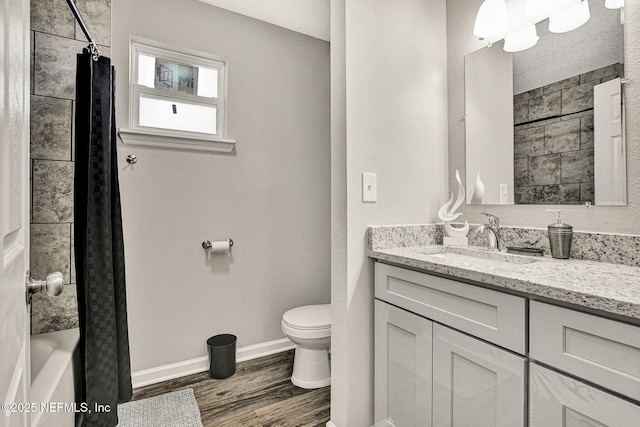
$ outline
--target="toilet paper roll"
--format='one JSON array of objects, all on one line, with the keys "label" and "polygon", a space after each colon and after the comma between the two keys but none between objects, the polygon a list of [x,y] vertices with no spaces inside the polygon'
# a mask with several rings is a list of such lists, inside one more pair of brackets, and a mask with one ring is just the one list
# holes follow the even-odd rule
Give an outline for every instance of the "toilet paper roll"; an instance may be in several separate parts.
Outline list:
[{"label": "toilet paper roll", "polygon": [[225,240],[221,241],[215,241],[211,242],[210,252],[213,253],[225,253],[229,252],[231,246],[230,244],[230,240]]}]

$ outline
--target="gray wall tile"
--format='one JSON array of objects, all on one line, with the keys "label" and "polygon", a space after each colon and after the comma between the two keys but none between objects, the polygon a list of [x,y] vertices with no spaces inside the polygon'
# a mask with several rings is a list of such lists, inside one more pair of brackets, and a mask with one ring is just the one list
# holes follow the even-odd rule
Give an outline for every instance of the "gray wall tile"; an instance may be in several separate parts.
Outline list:
[{"label": "gray wall tile", "polygon": [[[85,37],[64,0],[31,0],[31,86],[32,102],[32,215],[31,246],[32,269],[35,275],[43,277],[49,272],[59,270],[65,274],[65,282],[74,284],[76,280],[73,239],[73,201],[72,196],[73,164],[67,160],[74,160],[74,141],[73,122],[75,103],[76,56],[87,44]],[[62,295],[54,298],[41,294],[34,298],[31,313],[33,334],[77,327],[77,302],[75,285],[66,286]],[[77,7],[105,56],[110,56],[111,0],[77,0]]]},{"label": "gray wall tile", "polygon": [[75,99],[75,87],[77,54],[81,53],[86,43],[61,37],[35,32],[34,80],[34,94],[69,99]]},{"label": "gray wall tile", "polygon": [[543,185],[534,187],[533,204],[564,204],[577,203],[578,198],[579,184],[572,185],[554,184],[552,185]]},{"label": "gray wall tile", "polygon": [[584,116],[580,118],[580,149],[593,149],[594,145],[594,129],[593,114],[592,112],[588,115]]},{"label": "gray wall tile", "polygon": [[76,107],[76,100],[72,101],[72,114],[73,122],[71,130],[71,160],[75,162],[75,127]]},{"label": "gray wall tile", "polygon": [[63,291],[58,297],[51,297],[44,293],[35,294],[32,300],[32,317],[31,324],[32,334],[38,334],[79,327],[76,288],[75,284],[65,286]]},{"label": "gray wall tile", "polygon": [[578,203],[580,199],[580,184],[563,184],[559,185],[559,194],[560,198],[557,203],[569,204],[567,203]]},{"label": "gray wall tile", "polygon": [[555,153],[578,150],[580,147],[580,119],[576,118],[568,121],[562,121],[545,126],[545,131],[544,150],[545,154]]},{"label": "gray wall tile", "polygon": [[580,186],[580,202],[582,203],[589,202],[594,203],[595,199],[594,198],[594,184],[592,183],[581,183]]},{"label": "gray wall tile", "polygon": [[528,185],[528,158],[527,157],[514,160],[514,185],[518,187],[520,186],[524,186]]},{"label": "gray wall tile", "polygon": [[65,277],[65,283],[70,283],[70,224],[66,223],[59,224],[31,224],[30,267],[33,277],[45,278],[47,274],[55,271],[59,271],[63,273]]},{"label": "gray wall tile", "polygon": [[533,126],[546,126],[551,124],[558,123],[562,121],[562,117],[551,117],[553,118],[541,119],[533,123],[530,124]]},{"label": "gray wall tile", "polygon": [[33,162],[32,221],[36,223],[73,222],[73,179],[74,167],[73,162],[40,160],[35,160]]},{"label": "gray wall tile", "polygon": [[536,120],[560,114],[562,110],[562,92],[554,92],[549,94],[534,98],[529,101],[529,114],[530,120]]},{"label": "gray wall tile", "polygon": [[525,101],[514,103],[514,124],[517,125],[521,123],[529,121],[529,102]]},{"label": "gray wall tile", "polygon": [[561,184],[561,154],[550,154],[546,155],[533,157],[529,158],[529,181],[530,185],[538,185]]},{"label": "gray wall tile", "polygon": [[[580,203],[593,200],[593,148],[594,144],[593,115],[593,86],[612,77],[623,76],[623,64],[613,64],[612,65],[570,78],[514,96],[514,117],[519,103],[530,99],[530,122],[521,122],[514,127],[514,155],[517,163],[514,167],[514,188],[516,203],[561,203],[565,204]],[[533,159],[526,156],[538,156],[553,153],[562,153],[558,166],[561,172],[561,182],[550,182],[556,179],[554,163],[545,163],[539,158]],[[545,95],[559,94],[561,102],[561,112],[556,111],[557,104],[540,96],[543,90]],[[537,152],[539,134],[534,128],[544,128],[544,153]],[[528,161],[527,180],[522,178],[525,157]],[[550,110],[555,111],[561,117],[547,119]],[[532,115],[532,107],[536,116]]]},{"label": "gray wall tile", "polygon": [[37,31],[69,38],[73,38],[75,33],[75,19],[66,1],[64,0],[31,0],[31,29]]},{"label": "gray wall tile", "polygon": [[525,186],[520,187],[514,187],[514,204],[534,204],[533,191],[533,187]]},{"label": "gray wall tile", "polygon": [[543,87],[543,93],[547,94],[565,89],[570,87],[580,85],[580,76],[574,76],[569,78],[547,85]]},{"label": "gray wall tile", "polygon": [[517,96],[519,100],[529,100],[533,98],[539,97],[543,95],[543,88],[536,88],[520,94],[516,95]]},{"label": "gray wall tile", "polygon": [[72,101],[64,99],[36,96],[31,96],[31,116],[30,120],[31,126],[31,159],[67,160],[71,160],[71,138],[72,116]]},{"label": "gray wall tile", "polygon": [[535,156],[544,154],[544,127],[540,126],[526,129],[516,129],[514,136],[514,157],[517,158]]},{"label": "gray wall tile", "polygon": [[530,98],[530,96],[528,92],[523,92],[525,93],[515,94],[514,95],[514,104],[520,103],[521,102],[528,101]]},{"label": "gray wall tile", "polygon": [[30,92],[31,96],[34,92],[34,51],[35,35],[33,31],[30,31]]},{"label": "gray wall tile", "polygon": [[607,78],[605,81],[622,75],[622,64],[618,63],[597,69],[584,74],[580,75],[580,83],[584,83],[593,82],[596,84],[601,82],[603,78]]},{"label": "gray wall tile", "polygon": [[[89,31],[95,40],[97,44],[105,46],[110,46],[111,42],[110,38],[111,34],[111,0],[77,0],[76,4],[81,15]],[[75,39],[85,41],[87,40],[79,24],[76,23]]]},{"label": "gray wall tile", "polygon": [[533,194],[532,198],[533,200],[532,204],[545,204],[558,203],[561,201],[560,192],[560,188],[558,184],[554,184],[552,185],[542,185],[533,187]]},{"label": "gray wall tile", "polygon": [[562,91],[562,115],[584,110],[589,108],[593,108],[593,86],[598,83],[593,82],[589,82]]},{"label": "gray wall tile", "polygon": [[70,236],[70,244],[71,248],[70,259],[70,283],[77,283],[76,276],[75,250],[75,238],[74,223],[71,223]]},{"label": "gray wall tile", "polygon": [[562,153],[562,183],[589,183],[593,182],[594,172],[593,150],[580,150],[578,151]]}]

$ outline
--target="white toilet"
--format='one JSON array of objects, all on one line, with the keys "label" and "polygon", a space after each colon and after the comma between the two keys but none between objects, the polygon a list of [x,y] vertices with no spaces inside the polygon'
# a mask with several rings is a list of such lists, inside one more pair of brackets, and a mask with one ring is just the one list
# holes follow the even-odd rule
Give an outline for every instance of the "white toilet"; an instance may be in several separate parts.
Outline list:
[{"label": "white toilet", "polygon": [[287,337],[296,344],[293,372],[291,379],[294,385],[307,389],[321,388],[330,385],[330,369],[329,352],[331,341],[331,307],[329,303],[319,305],[310,305],[294,308],[284,313],[281,324],[282,330]]}]

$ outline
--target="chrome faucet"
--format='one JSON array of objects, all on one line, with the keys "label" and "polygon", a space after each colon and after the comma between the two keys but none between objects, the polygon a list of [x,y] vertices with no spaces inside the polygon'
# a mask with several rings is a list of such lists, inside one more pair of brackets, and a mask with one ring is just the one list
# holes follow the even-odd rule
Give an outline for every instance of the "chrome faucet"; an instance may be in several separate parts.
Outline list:
[{"label": "chrome faucet", "polygon": [[483,233],[487,233],[489,242],[488,248],[491,249],[500,251],[502,249],[501,245],[500,226],[499,219],[497,216],[487,213],[482,213],[487,216],[487,223],[483,224],[478,227],[478,232]]}]

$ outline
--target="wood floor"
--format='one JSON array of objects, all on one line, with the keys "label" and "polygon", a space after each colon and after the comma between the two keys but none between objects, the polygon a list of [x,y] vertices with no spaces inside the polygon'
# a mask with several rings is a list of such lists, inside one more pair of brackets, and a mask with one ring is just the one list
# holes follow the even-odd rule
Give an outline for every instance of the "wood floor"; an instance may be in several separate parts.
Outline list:
[{"label": "wood floor", "polygon": [[144,387],[134,390],[133,400],[137,400],[187,388],[193,388],[200,409],[202,422],[205,427],[212,426],[218,427],[231,426],[237,427],[296,426],[324,426],[330,416],[330,387],[312,390],[301,389],[293,385],[290,380],[293,363],[293,350],[274,355],[239,363],[233,376],[223,380],[210,379],[207,372],[192,375]]}]

